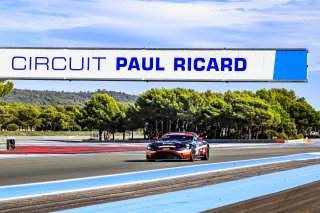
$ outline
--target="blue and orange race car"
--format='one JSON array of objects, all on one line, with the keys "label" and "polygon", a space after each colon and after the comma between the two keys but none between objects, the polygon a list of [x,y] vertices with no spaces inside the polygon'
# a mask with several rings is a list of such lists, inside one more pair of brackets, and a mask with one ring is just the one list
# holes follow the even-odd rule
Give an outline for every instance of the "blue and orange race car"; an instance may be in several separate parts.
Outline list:
[{"label": "blue and orange race car", "polygon": [[209,153],[210,149],[209,144],[196,134],[192,132],[170,132],[163,135],[160,139],[156,138],[154,142],[148,144],[146,151],[146,157],[147,161],[163,160],[186,159],[192,161],[197,160],[195,159],[208,160],[209,158]]}]

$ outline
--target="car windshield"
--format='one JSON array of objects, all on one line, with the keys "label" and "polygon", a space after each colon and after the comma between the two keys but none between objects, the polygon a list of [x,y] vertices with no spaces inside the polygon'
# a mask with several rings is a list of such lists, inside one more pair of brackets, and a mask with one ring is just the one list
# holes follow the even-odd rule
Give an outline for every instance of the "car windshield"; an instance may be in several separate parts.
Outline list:
[{"label": "car windshield", "polygon": [[179,135],[166,135],[162,136],[159,140],[160,141],[189,141],[193,140],[193,136]]}]

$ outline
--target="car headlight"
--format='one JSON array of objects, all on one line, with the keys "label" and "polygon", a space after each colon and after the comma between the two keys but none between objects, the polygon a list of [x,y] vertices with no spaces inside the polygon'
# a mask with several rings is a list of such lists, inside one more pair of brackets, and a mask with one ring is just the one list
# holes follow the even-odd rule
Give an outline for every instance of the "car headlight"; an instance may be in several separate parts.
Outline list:
[{"label": "car headlight", "polygon": [[180,147],[177,148],[178,152],[179,151],[187,150],[191,148],[190,144],[185,144],[187,145],[184,145]]},{"label": "car headlight", "polygon": [[191,149],[192,145],[190,144],[186,144],[186,148],[189,149]]},{"label": "car headlight", "polygon": [[152,151],[156,151],[156,148],[152,146],[148,145],[150,146],[147,146],[147,150]]}]

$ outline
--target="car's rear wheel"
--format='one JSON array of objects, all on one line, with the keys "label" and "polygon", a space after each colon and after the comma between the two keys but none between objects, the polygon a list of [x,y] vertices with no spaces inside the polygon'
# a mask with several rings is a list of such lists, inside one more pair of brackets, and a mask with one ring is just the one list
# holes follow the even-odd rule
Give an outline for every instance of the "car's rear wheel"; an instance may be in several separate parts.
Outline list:
[{"label": "car's rear wheel", "polygon": [[194,161],[196,158],[196,151],[194,147],[192,147],[190,154],[190,158],[189,159],[190,161]]},{"label": "car's rear wheel", "polygon": [[209,160],[210,156],[209,152],[209,148],[207,146],[205,154],[201,159],[202,160]]}]

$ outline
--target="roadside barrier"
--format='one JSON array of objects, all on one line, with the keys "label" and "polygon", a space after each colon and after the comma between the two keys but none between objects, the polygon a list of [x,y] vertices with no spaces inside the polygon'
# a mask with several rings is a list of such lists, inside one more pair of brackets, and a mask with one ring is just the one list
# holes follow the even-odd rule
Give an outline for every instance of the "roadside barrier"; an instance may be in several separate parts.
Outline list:
[{"label": "roadside barrier", "polygon": [[276,138],[275,141],[275,143],[285,143],[285,140],[282,138]]},{"label": "roadside barrier", "polygon": [[204,139],[209,143],[284,143],[285,140],[281,138],[276,138],[278,139]]},{"label": "roadside barrier", "polygon": [[[206,142],[211,143],[285,143],[285,139],[281,138],[277,138],[275,139],[204,139]],[[146,143],[150,143],[154,141],[152,140],[145,140],[141,139],[135,140],[110,140],[104,141],[92,140],[84,139],[83,142],[95,142],[108,143],[113,142],[118,143],[116,142],[123,143]]]},{"label": "roadside barrier", "polygon": [[0,141],[0,150],[14,150],[15,148],[15,139],[5,139],[1,138]]},{"label": "roadside barrier", "polygon": [[311,143],[311,138],[306,137],[305,140],[307,143]]}]

